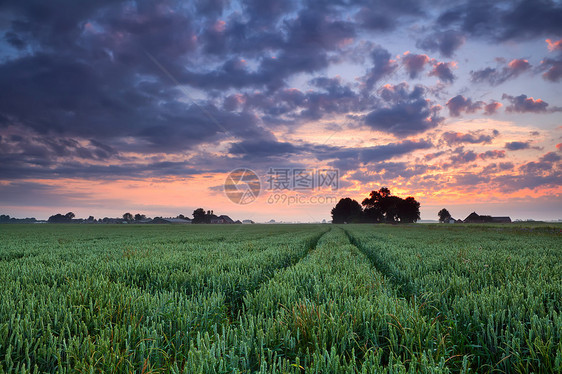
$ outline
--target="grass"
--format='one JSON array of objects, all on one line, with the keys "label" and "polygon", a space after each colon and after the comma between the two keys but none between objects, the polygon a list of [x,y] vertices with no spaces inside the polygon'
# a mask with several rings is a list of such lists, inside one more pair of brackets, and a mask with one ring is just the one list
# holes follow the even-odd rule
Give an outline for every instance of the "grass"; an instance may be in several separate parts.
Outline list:
[{"label": "grass", "polygon": [[562,268],[561,225],[519,223],[511,225],[250,225],[0,225],[0,372],[82,372],[269,373],[474,372],[545,373],[562,372]]}]

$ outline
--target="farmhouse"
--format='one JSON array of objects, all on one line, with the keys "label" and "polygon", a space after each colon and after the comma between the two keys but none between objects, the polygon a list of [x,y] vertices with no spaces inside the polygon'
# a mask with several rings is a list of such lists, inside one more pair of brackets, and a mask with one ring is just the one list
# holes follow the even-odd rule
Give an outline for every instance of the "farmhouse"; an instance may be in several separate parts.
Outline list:
[{"label": "farmhouse", "polygon": [[231,224],[235,223],[229,216],[225,215],[220,215],[220,216],[212,218],[211,217],[210,223],[213,224]]},{"label": "farmhouse", "polygon": [[510,218],[511,217],[506,216],[494,217],[487,215],[479,215],[475,212],[473,212],[468,216],[467,216],[463,222],[466,223],[510,223],[512,222]]}]

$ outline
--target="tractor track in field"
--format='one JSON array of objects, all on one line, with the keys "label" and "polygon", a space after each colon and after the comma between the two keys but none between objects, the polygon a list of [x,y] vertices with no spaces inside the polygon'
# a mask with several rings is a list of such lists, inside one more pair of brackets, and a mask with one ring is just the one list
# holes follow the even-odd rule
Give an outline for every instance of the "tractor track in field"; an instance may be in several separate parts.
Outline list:
[{"label": "tractor track in field", "polygon": [[397,293],[397,296],[408,300],[418,295],[418,291],[415,286],[409,278],[403,274],[389,267],[387,263],[383,259],[376,255],[376,251],[368,251],[362,243],[358,240],[347,230],[343,229],[351,244],[355,246],[362,253],[368,258],[374,268],[386,278],[387,278]]},{"label": "tractor track in field", "polygon": [[228,319],[232,322],[238,320],[238,319],[243,311],[244,301],[244,297],[248,294],[257,290],[270,280],[275,274],[288,268],[295,266],[315,250],[320,239],[329,232],[330,232],[332,228],[330,228],[321,232],[310,241],[306,252],[295,261],[288,263],[274,269],[268,274],[263,276],[255,286],[247,290],[243,293],[234,297],[231,295],[226,294],[227,300],[226,306]]}]

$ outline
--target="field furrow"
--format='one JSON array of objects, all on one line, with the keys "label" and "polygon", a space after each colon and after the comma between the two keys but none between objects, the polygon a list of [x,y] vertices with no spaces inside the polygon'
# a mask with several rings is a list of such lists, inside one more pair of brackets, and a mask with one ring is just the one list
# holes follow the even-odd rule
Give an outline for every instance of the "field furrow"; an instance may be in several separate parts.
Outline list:
[{"label": "field furrow", "polygon": [[562,253],[559,246],[562,231],[554,227],[422,225],[351,225],[145,226],[11,225],[0,234],[0,373],[140,372],[167,373],[461,373],[553,373],[562,372]]},{"label": "field furrow", "polygon": [[[473,368],[478,371],[502,370],[508,372],[555,372],[562,369],[562,318],[560,312],[560,302],[562,298],[562,270],[561,253],[559,249],[560,234],[552,230],[531,232],[526,230],[512,230],[512,236],[507,240],[503,226],[497,229],[470,227],[426,230],[422,233],[418,230],[406,227],[387,227],[374,231],[358,225],[350,230],[350,235],[362,250],[376,264],[382,264],[383,271],[401,289],[406,289],[412,303],[425,306],[426,316],[437,318],[451,327],[451,342],[455,348],[454,353],[460,357],[469,357]],[[474,241],[474,229],[478,234],[478,240]]]}]

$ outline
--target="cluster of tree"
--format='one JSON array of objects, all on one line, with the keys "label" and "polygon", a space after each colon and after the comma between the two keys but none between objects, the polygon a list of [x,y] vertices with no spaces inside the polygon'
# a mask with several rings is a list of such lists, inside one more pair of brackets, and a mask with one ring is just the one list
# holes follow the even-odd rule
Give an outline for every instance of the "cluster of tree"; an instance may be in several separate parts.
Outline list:
[{"label": "cluster of tree", "polygon": [[[106,218],[96,220],[93,216],[89,216],[88,219],[75,219],[75,215],[72,211],[65,214],[56,214],[49,217],[48,222],[53,223],[119,223],[127,222],[128,223],[145,223],[152,220],[144,214],[138,213],[134,215],[129,212],[122,215],[122,218],[112,218],[104,217]],[[205,210],[202,208],[198,208],[193,213],[192,223],[211,223],[212,220],[219,218],[212,210]],[[7,215],[0,215],[0,223],[9,222],[14,222],[15,219]],[[190,220],[190,218],[180,213],[176,218],[181,219]],[[162,217],[155,217],[156,220]],[[30,220],[36,221],[34,218]],[[23,220],[17,220],[18,222]]]},{"label": "cluster of tree", "polygon": [[147,219],[146,215],[139,213],[138,213],[133,216],[131,213],[127,212],[128,213],[123,214],[123,220],[128,221],[140,221],[145,220]]},{"label": "cluster of tree", "polygon": [[49,217],[48,222],[51,223],[70,223],[75,216],[74,212],[69,212],[64,215],[60,214],[56,214]]},{"label": "cluster of tree", "polygon": [[206,211],[202,208],[197,208],[199,209],[194,210],[192,223],[196,224],[203,223],[211,223],[211,219],[218,218],[211,209]]},{"label": "cluster of tree", "polygon": [[390,223],[413,223],[420,219],[420,203],[416,201],[413,197],[402,198],[397,196],[393,196],[388,188],[384,187],[377,191],[372,191],[369,196],[363,200],[361,204],[350,198],[342,198],[331,211],[333,223],[381,223],[385,222]]},{"label": "cluster of tree", "polygon": [[12,217],[11,216],[2,214],[1,216],[0,214],[0,223],[34,223],[38,221],[34,218],[24,218],[20,219]]},{"label": "cluster of tree", "polygon": [[444,208],[438,212],[439,222],[442,223],[448,222],[452,217],[448,210]]}]

